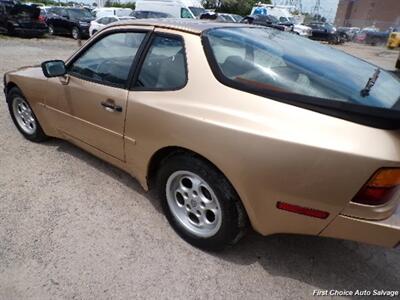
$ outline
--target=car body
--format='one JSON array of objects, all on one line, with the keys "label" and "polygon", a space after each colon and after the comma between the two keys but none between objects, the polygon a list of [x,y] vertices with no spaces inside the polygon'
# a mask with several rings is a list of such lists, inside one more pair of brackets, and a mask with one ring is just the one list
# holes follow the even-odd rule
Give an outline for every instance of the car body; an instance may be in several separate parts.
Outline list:
[{"label": "car body", "polygon": [[129,16],[123,17],[113,16],[115,15],[112,15],[108,16],[103,16],[93,21],[91,21],[89,29],[89,33],[90,37],[97,33],[99,31],[104,28],[108,25],[114,22],[131,20],[136,18]]},{"label": "car body", "polygon": [[356,34],[355,39],[356,42],[370,45],[374,46],[379,45],[386,45],[388,41],[390,35],[390,31],[380,31],[378,28],[374,27],[368,27],[361,30],[361,31]]},{"label": "car body", "polygon": [[111,16],[124,17],[129,16],[132,12],[133,10],[129,8],[125,8],[107,7],[103,7],[101,8],[97,8],[92,11],[92,14],[94,18],[98,19],[102,17]]},{"label": "car body", "polygon": [[312,34],[310,38],[311,39],[319,41],[323,41],[334,44],[340,44],[344,42],[346,38],[338,33],[335,27],[332,25],[328,23],[318,22],[314,22],[306,25],[312,28]]},{"label": "car body", "polygon": [[293,26],[292,24],[280,23],[277,18],[273,16],[265,15],[252,15],[246,17],[242,19],[241,23],[257,25],[259,25],[276,29],[282,31],[293,31]]},{"label": "car body", "polygon": [[396,28],[398,29],[395,29],[391,32],[387,43],[387,47],[390,49],[400,48],[400,28]]},{"label": "car body", "polygon": [[243,18],[242,16],[235,14],[222,13],[218,13],[218,15],[222,17],[226,22],[236,23],[240,23]]},{"label": "car body", "polygon": [[356,27],[339,27],[338,29],[337,27],[337,32],[343,35],[347,42],[348,41],[352,41],[355,37],[360,31],[360,28]]},{"label": "car body", "polygon": [[49,33],[52,35],[56,34],[71,35],[75,39],[89,37],[89,31],[90,23],[94,18],[88,10],[81,8],[54,7],[53,7],[47,9],[47,17],[46,22],[49,28]]},{"label": "car body", "polygon": [[203,14],[207,11],[200,5],[198,1],[184,0],[171,0],[167,1],[157,0],[137,0],[135,6],[137,11],[150,11],[162,13],[169,15],[174,18],[180,18],[197,19]]},{"label": "car body", "polygon": [[5,74],[4,86],[11,115],[17,127],[26,138],[39,142],[50,136],[66,140],[135,176],[145,190],[157,188],[170,224],[183,238],[199,248],[215,249],[238,241],[248,221],[256,231],[263,235],[282,233],[302,234],[349,239],[394,248],[400,241],[399,185],[400,181],[400,118],[398,105],[400,98],[400,82],[392,74],[335,49],[279,30],[251,25],[164,19],[160,20],[136,20],[111,24],[93,37],[67,61],[47,61],[40,66],[23,68]]},{"label": "car body", "polygon": [[37,6],[33,6],[27,5],[12,1],[8,1],[0,0],[0,32],[6,33],[12,35],[19,35],[27,37],[40,37],[47,33],[47,28],[46,24],[40,17],[40,10]]},{"label": "car body", "polygon": [[167,13],[160,12],[156,11],[149,11],[135,10],[129,15],[137,19],[150,19],[169,18],[173,18],[173,16]]}]

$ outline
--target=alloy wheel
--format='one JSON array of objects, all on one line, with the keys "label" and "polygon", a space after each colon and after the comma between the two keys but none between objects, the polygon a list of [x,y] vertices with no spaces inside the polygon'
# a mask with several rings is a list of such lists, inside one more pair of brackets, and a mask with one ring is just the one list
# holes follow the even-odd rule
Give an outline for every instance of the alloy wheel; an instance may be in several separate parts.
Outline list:
[{"label": "alloy wheel", "polygon": [[166,193],[168,205],[172,214],[186,230],[198,237],[205,238],[215,235],[221,227],[222,219],[221,207],[219,201],[214,192],[207,182],[199,176],[189,171],[176,171],[168,178],[166,186]]},{"label": "alloy wheel", "polygon": [[28,104],[24,99],[20,97],[16,97],[13,101],[13,112],[15,119],[17,122],[19,126],[25,133],[29,135],[33,135],[36,131],[37,127],[36,121],[32,111]]}]

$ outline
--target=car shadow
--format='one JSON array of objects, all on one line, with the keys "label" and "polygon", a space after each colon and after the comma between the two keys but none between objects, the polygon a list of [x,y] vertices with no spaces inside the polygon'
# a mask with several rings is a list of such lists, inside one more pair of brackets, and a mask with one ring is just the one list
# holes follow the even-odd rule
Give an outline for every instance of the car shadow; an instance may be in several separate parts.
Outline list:
[{"label": "car shadow", "polygon": [[[282,278],[290,278],[310,285],[310,297],[313,287],[322,290],[381,290],[400,290],[400,251],[347,241],[311,236],[292,235],[282,234],[264,237],[249,229],[248,234],[236,245],[220,252],[210,254],[222,260],[239,265],[248,265],[259,264],[269,274],[273,276],[277,284],[285,284]],[[46,144],[81,160],[92,167],[118,181],[148,199],[158,213],[162,213],[161,204],[153,192],[146,193],[137,180],[125,172],[105,162],[69,143],[61,140],[53,139]]]}]

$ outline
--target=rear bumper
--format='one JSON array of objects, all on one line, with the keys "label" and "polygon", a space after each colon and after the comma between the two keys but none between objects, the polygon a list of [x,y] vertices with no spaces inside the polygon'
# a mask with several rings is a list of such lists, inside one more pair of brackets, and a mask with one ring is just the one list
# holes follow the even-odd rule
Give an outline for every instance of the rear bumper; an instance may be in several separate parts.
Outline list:
[{"label": "rear bumper", "polygon": [[342,239],[352,240],[360,242],[393,248],[400,249],[400,206],[398,206],[396,211],[392,216],[385,220],[379,221],[371,221],[340,215],[333,220],[321,233],[320,236]]},{"label": "rear bumper", "polygon": [[41,36],[47,33],[48,31],[48,29],[46,28],[39,28],[41,29],[35,28],[36,29],[28,28],[15,28],[14,30],[17,34],[27,36]]}]

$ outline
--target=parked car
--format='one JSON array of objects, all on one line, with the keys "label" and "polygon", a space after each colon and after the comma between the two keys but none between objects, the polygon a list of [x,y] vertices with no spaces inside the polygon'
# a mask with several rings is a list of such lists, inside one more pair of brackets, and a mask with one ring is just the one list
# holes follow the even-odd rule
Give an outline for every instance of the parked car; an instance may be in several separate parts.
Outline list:
[{"label": "parked car", "polygon": [[265,15],[253,15],[245,17],[244,17],[241,22],[242,23],[248,24],[259,25],[276,29],[283,31],[291,31],[293,30],[293,26],[288,26],[279,22],[278,19],[273,16]]},{"label": "parked car", "polygon": [[46,21],[49,28],[49,32],[51,35],[60,34],[71,35],[75,39],[77,39],[89,37],[89,31],[90,23],[93,19],[93,17],[89,11],[85,9],[79,8],[53,7],[47,10],[47,19]]},{"label": "parked car", "polygon": [[111,16],[103,16],[105,17],[101,17],[93,21],[91,21],[89,32],[90,37],[92,36],[105,27],[110,24],[119,21],[125,21],[135,19],[134,17],[129,16],[125,17]]},{"label": "parked car", "polygon": [[236,23],[240,23],[243,18],[242,16],[235,14],[222,13],[218,13],[218,15],[222,17],[227,22]]},{"label": "parked car", "polygon": [[200,1],[184,0],[171,0],[167,1],[151,0],[137,0],[135,6],[137,11],[153,11],[167,14],[174,18],[185,18],[194,19],[199,18],[203,14],[207,11],[200,5]]},{"label": "parked car", "polygon": [[387,47],[390,49],[400,48],[400,28],[396,28],[398,29],[395,29],[391,32],[387,43]]},{"label": "parked car", "polygon": [[357,34],[358,33],[360,32],[360,28],[356,27],[339,27],[338,29],[337,27],[337,32],[342,35],[343,38],[348,42],[353,40]]},{"label": "parked car", "polygon": [[297,24],[294,19],[295,18],[283,17],[279,17],[279,22],[285,24],[289,24],[293,26],[293,32],[299,35],[306,37],[310,37],[312,34],[312,29],[311,27],[300,24]]},{"label": "parked car", "polygon": [[137,19],[150,19],[169,18],[173,18],[173,16],[169,14],[155,11],[147,11],[135,10],[129,15]]},{"label": "parked car", "polygon": [[129,16],[132,12],[133,10],[129,8],[123,8],[107,7],[103,7],[101,8],[97,8],[92,11],[92,14],[94,18],[98,19],[102,17],[111,16],[124,17]]},{"label": "parked car", "polygon": [[390,73],[343,52],[292,34],[265,27],[212,22],[193,22],[178,20],[136,20],[107,26],[66,61],[55,60],[44,62],[41,67],[29,67],[6,73],[4,80],[6,98],[12,119],[23,136],[32,141],[41,142],[50,137],[65,139],[134,175],[146,190],[153,188],[158,191],[166,215],[173,228],[188,242],[205,249],[218,249],[238,241],[245,231],[248,221],[256,231],[264,235],[279,233],[305,234],[348,239],[391,247],[400,246],[400,135],[400,81]]},{"label": "parked car", "polygon": [[310,38],[314,40],[328,42],[334,44],[340,44],[345,42],[345,37],[339,34],[334,26],[328,23],[316,22],[311,23],[306,25],[312,28],[312,34]]},{"label": "parked car", "polygon": [[379,45],[386,45],[388,41],[390,33],[389,31],[381,32],[378,28],[374,27],[367,27],[369,28],[365,28],[358,33],[355,38],[356,42],[361,43],[362,43],[374,46]]},{"label": "parked car", "polygon": [[5,33],[11,35],[20,35],[26,37],[40,37],[47,33],[47,26],[40,17],[40,10],[37,6],[31,5],[33,6],[27,5],[17,2],[5,0],[0,0],[0,32]]}]

